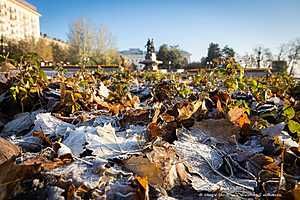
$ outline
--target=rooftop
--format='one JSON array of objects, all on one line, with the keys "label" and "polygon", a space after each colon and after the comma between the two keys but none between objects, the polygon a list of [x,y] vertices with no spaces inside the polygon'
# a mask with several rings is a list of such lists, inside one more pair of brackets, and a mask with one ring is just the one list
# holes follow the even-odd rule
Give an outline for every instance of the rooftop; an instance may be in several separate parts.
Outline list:
[{"label": "rooftop", "polygon": [[131,49],[127,50],[120,51],[120,54],[126,55],[130,55],[134,54],[141,55],[145,53],[140,49],[138,48],[129,48]]},{"label": "rooftop", "polygon": [[182,55],[191,56],[192,54],[186,51],[182,50],[180,50],[180,52]]},{"label": "rooftop", "polygon": [[37,9],[38,8],[24,0],[12,0],[10,1],[17,3],[15,4],[19,4],[24,7],[34,12],[39,14]]}]

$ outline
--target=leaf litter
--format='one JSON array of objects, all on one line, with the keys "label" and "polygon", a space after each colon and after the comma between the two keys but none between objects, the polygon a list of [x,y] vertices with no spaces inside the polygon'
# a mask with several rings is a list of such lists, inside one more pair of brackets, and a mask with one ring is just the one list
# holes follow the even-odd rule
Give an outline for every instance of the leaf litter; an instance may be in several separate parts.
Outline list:
[{"label": "leaf litter", "polygon": [[[247,78],[239,75],[239,67],[235,69],[217,69],[212,73],[200,72],[194,76],[190,74],[164,74],[148,72],[139,73],[97,71],[93,74],[82,69],[70,78],[60,74],[39,85],[43,95],[31,96],[40,102],[40,106],[27,112],[10,117],[11,121],[0,119],[3,124],[0,135],[1,150],[0,179],[0,199],[97,199],[212,199],[216,198],[245,199],[263,197],[272,197],[296,199],[299,192],[300,167],[299,126],[299,98],[296,94],[297,82],[284,75],[256,78]],[[7,87],[19,87],[14,84],[20,76],[5,80]],[[9,93],[3,92],[2,104],[8,103]],[[23,109],[31,106],[16,99]],[[9,116],[8,108],[2,107],[3,116]]]}]

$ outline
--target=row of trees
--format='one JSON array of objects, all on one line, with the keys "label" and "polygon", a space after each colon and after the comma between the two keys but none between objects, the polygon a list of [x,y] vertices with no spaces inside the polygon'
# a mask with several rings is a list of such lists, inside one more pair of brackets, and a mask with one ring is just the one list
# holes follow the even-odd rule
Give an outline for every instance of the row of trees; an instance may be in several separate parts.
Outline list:
[{"label": "row of trees", "polygon": [[282,61],[286,61],[292,71],[295,65],[300,59],[300,37],[291,41],[281,45],[279,48],[278,54],[273,54],[270,49],[262,46],[258,46],[252,50],[252,52],[246,54],[241,56],[236,54],[235,50],[227,45],[225,45],[222,49],[219,44],[215,43],[210,43],[207,52],[207,56],[201,58],[200,62],[189,63],[189,67],[215,67],[221,64],[226,64],[226,62],[234,60],[242,64],[242,66],[249,67],[258,67],[262,66],[267,67],[271,64],[271,61],[275,60]]},{"label": "row of trees", "polygon": [[107,28],[106,26],[102,25],[97,29],[92,26],[92,25],[82,18],[77,20],[70,25],[68,36],[68,41],[66,45],[62,46],[55,42],[49,42],[48,38],[42,37],[36,41],[34,38],[18,41],[5,41],[8,43],[6,50],[11,58],[17,58],[27,53],[35,53],[39,55],[44,61],[51,61],[55,63],[60,62],[67,62],[72,64],[76,64],[85,62],[89,62],[89,64],[117,64],[121,62],[120,55],[115,47],[114,38]]},{"label": "row of trees", "polygon": [[300,60],[300,38],[295,39],[281,45],[280,46],[277,54],[273,54],[269,48],[264,48],[263,46],[259,46],[253,49],[253,51],[242,56],[237,56],[237,60],[243,63],[243,65],[248,66],[255,66],[257,67],[258,65],[263,66],[267,66],[269,65],[271,61],[275,60],[280,61],[286,61],[287,65],[290,69],[290,71],[294,71],[293,70],[296,65]]},{"label": "row of trees", "polygon": [[222,48],[216,43],[210,43],[208,49],[207,55],[206,57],[202,57],[200,62],[194,62],[189,64],[189,67],[214,67],[227,62],[231,60],[235,57],[236,53],[235,50],[227,45],[226,45]]},{"label": "row of trees", "polygon": [[166,44],[162,44],[164,45],[161,45],[157,54],[158,61],[159,60],[163,62],[160,67],[161,68],[169,69],[170,68],[181,68],[187,65],[188,64],[188,60],[183,56],[181,50],[180,50],[178,45],[170,46]]},{"label": "row of trees", "polygon": [[15,41],[11,40],[7,41],[7,47],[4,49],[9,53],[9,57],[15,59],[17,59],[27,53],[35,53],[40,56],[43,60],[48,61],[59,62],[64,61],[62,62],[67,62],[68,58],[68,49],[63,47],[60,45],[54,42],[48,42],[45,38],[41,38],[37,40],[36,41],[34,38],[30,38],[26,40]]}]

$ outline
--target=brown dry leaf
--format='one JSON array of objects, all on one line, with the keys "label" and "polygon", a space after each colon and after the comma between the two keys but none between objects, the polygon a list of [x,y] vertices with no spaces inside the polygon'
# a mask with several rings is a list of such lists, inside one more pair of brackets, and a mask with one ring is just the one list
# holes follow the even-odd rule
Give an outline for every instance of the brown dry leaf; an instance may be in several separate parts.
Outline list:
[{"label": "brown dry leaf", "polygon": [[138,96],[133,96],[127,103],[129,107],[134,107],[138,106],[138,105],[140,102],[140,100]]},{"label": "brown dry leaf", "polygon": [[218,98],[217,103],[217,111],[222,112],[224,111],[221,104],[221,102]]},{"label": "brown dry leaf", "polygon": [[300,183],[299,183],[295,185],[294,189],[293,189],[290,191],[288,193],[285,197],[286,199],[295,200],[300,200]]},{"label": "brown dry leaf", "polygon": [[242,113],[244,114],[238,119],[238,124],[241,128],[242,127],[247,124],[250,124],[250,121],[247,114],[246,113]]},{"label": "brown dry leaf", "polygon": [[5,73],[11,72],[11,71],[16,69],[16,67],[9,62],[5,61],[1,63],[0,64],[0,72],[7,72]]},{"label": "brown dry leaf", "polygon": [[40,172],[41,168],[40,164],[31,164],[29,165],[25,164],[19,165],[15,163],[15,159],[16,158],[12,157],[11,158],[7,160],[3,163],[0,166],[0,199],[9,199],[14,197],[17,193],[22,191],[22,187],[20,186],[20,182],[26,179],[29,179]]},{"label": "brown dry leaf", "polygon": [[156,107],[153,118],[152,119],[152,123],[156,123],[158,119],[160,112],[160,108],[161,110],[162,103],[159,103]]},{"label": "brown dry leaf", "polygon": [[137,175],[136,180],[142,187],[145,191],[148,190],[148,178],[146,177],[142,177],[138,176]]},{"label": "brown dry leaf", "polygon": [[65,187],[65,192],[62,194],[65,198],[67,200],[73,200],[75,195],[76,189],[76,188],[73,184],[69,184],[67,187],[66,189]]},{"label": "brown dry leaf", "polygon": [[79,186],[76,190],[75,192],[74,190],[74,194],[71,193],[68,195],[70,199],[75,199],[71,197],[73,196],[73,194],[76,199],[80,199],[84,198],[85,195],[91,192],[91,189],[86,186],[82,184],[82,185]]},{"label": "brown dry leaf", "polygon": [[0,199],[6,199],[13,198],[16,193],[22,190],[22,187],[20,187],[20,182],[25,179],[29,179],[30,178],[39,172],[41,168],[39,164],[25,165],[27,164],[17,165],[15,162],[16,155],[17,156],[21,154],[19,147],[15,145],[4,139],[0,138],[0,147],[1,145],[0,152]]},{"label": "brown dry leaf", "polygon": [[239,106],[235,106],[235,107],[229,110],[228,115],[230,121],[236,123],[241,116],[242,118],[243,113],[244,115],[244,109],[242,108],[237,107]]},{"label": "brown dry leaf", "polygon": [[41,165],[43,169],[48,171],[64,166],[71,163],[74,160],[70,159],[55,159],[54,161],[42,163]]},{"label": "brown dry leaf", "polygon": [[163,188],[166,190],[170,190],[177,184],[184,184],[187,182],[188,174],[183,163],[178,162],[178,157],[176,154],[175,149],[171,147],[168,143],[164,143],[159,146],[153,146],[151,151],[141,155],[133,155],[128,159],[123,161],[124,167],[129,170],[133,172],[139,176],[147,177],[151,186]]},{"label": "brown dry leaf", "polygon": [[241,127],[242,127],[246,124],[250,124],[250,121],[247,114],[244,112],[244,108],[240,108],[236,106],[237,107],[232,108],[228,113],[229,120],[234,123],[240,126]]},{"label": "brown dry leaf", "polygon": [[163,178],[160,173],[160,169],[159,166],[155,165],[155,163],[151,163],[151,162],[146,156],[140,155],[138,156],[133,156],[124,162],[124,165],[126,169],[128,169],[133,172],[140,176],[146,177],[150,178],[149,179],[150,184],[154,185],[158,185],[162,183],[163,182]]},{"label": "brown dry leaf", "polygon": [[110,106],[108,103],[102,100],[101,99],[101,98],[94,95],[93,97],[93,101],[97,103],[100,108],[104,108],[108,109]]},{"label": "brown dry leaf", "polygon": [[147,129],[148,135],[150,140],[152,140],[158,137],[158,136],[162,138],[166,141],[170,143],[174,142],[177,138],[176,133],[177,123],[175,122],[173,122],[161,124],[153,123],[153,122],[149,124]]},{"label": "brown dry leaf", "polygon": [[202,100],[197,100],[199,101],[195,101],[191,103],[189,103],[189,102],[184,105],[180,108],[178,108],[178,111],[179,115],[177,116],[177,120],[180,121],[188,119],[199,109],[202,104]]},{"label": "brown dry leaf", "polygon": [[148,123],[149,123],[151,119],[149,118],[150,114],[150,110],[148,109],[133,109],[135,110],[130,110],[125,112],[123,117],[120,121],[121,126],[123,127],[127,125],[128,124]]},{"label": "brown dry leaf", "polygon": [[148,128],[147,128],[150,140],[154,139],[155,138],[160,135],[161,135],[161,131],[159,127],[156,122],[151,122],[148,126]]},{"label": "brown dry leaf", "polygon": [[24,161],[24,164],[30,165],[37,164],[37,163],[41,165],[42,169],[45,170],[49,171],[59,167],[65,166],[65,165],[69,164],[74,161],[71,150],[65,145],[57,142],[53,144],[54,154],[55,157],[51,158],[46,158],[43,153],[42,153],[34,158]]},{"label": "brown dry leaf", "polygon": [[274,162],[272,163],[271,163],[267,165],[263,166],[263,169],[268,170],[273,172],[277,175],[279,176],[280,174],[280,166],[279,166]]},{"label": "brown dry leaf", "polygon": [[175,121],[175,117],[166,113],[164,113],[159,116],[163,121],[164,121],[168,123],[171,122]]},{"label": "brown dry leaf", "polygon": [[261,168],[264,166],[268,165],[272,163],[274,163],[274,159],[271,157],[267,156],[263,154],[258,154],[254,155],[254,156],[250,158],[251,162],[253,162],[258,166]]},{"label": "brown dry leaf", "polygon": [[110,104],[109,109],[110,112],[116,115],[120,113],[121,109],[122,111],[123,109],[124,108],[122,104],[117,103],[115,104]]},{"label": "brown dry leaf", "polygon": [[11,158],[11,157],[20,155],[21,153],[20,148],[12,143],[0,137],[0,165]]},{"label": "brown dry leaf", "polygon": [[34,131],[32,134],[32,136],[37,137],[41,140],[42,140],[43,143],[47,146],[51,146],[52,144],[51,140],[41,131]]},{"label": "brown dry leaf", "polygon": [[61,167],[71,163],[73,160],[73,158],[69,156],[64,156],[66,157],[60,158],[61,159],[56,158],[52,161],[50,161],[45,158],[38,156],[38,157],[31,159],[26,160],[24,163],[24,164],[29,165],[39,164],[42,168],[44,170],[49,171],[59,167]]},{"label": "brown dry leaf", "polygon": [[226,105],[231,99],[231,98],[229,94],[225,92],[221,92],[220,90],[219,95],[219,96],[222,102],[224,102]]},{"label": "brown dry leaf", "polygon": [[133,108],[137,106],[138,105],[140,101],[138,96],[135,96],[133,97],[129,100],[121,104],[121,103],[110,104],[109,103],[107,109],[108,107],[109,111],[116,115],[125,110],[129,108]]},{"label": "brown dry leaf", "polygon": [[241,129],[237,126],[236,126],[227,119],[206,119],[208,120],[203,120],[199,122],[196,122],[192,128],[200,129],[200,130],[204,132],[208,135],[222,141],[232,142],[231,141],[232,136],[239,136],[239,133]]},{"label": "brown dry leaf", "polygon": [[149,186],[148,179],[147,177],[143,177],[137,176],[135,179],[135,180],[138,184],[137,193],[137,200],[148,200],[149,198]]}]

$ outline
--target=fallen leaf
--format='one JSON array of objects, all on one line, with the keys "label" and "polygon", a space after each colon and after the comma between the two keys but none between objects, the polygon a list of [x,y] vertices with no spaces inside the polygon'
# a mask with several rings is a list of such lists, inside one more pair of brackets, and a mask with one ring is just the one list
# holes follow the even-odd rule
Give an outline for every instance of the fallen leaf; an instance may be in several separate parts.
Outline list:
[{"label": "fallen leaf", "polygon": [[235,123],[235,121],[236,123],[241,116],[242,118],[242,116],[244,113],[244,109],[242,108],[240,108],[236,106],[236,107],[233,108],[229,110],[228,114],[229,118],[230,121]]},{"label": "fallen leaf", "polygon": [[148,178],[150,185],[156,187],[160,187],[168,190],[172,189],[175,185],[179,185],[184,184],[188,182],[187,178],[188,176],[183,163],[178,162],[178,157],[174,148],[167,143],[163,142],[165,143],[160,143],[156,145],[154,144],[151,151],[146,150],[145,154],[133,155],[128,159],[122,161],[124,167],[129,170],[133,172],[139,176],[146,177]]},{"label": "fallen leaf", "polygon": [[11,157],[20,155],[21,153],[20,148],[12,143],[0,137],[0,165],[10,159]]},{"label": "fallen leaf", "polygon": [[175,117],[167,113],[164,113],[159,116],[163,121],[164,121],[168,123],[171,122],[175,121]]},{"label": "fallen leaf", "polygon": [[247,114],[245,112],[244,108],[240,108],[236,106],[237,107],[232,108],[228,113],[229,120],[234,123],[238,125],[242,128],[245,124],[250,124],[250,121]]},{"label": "fallen leaf", "polygon": [[36,163],[32,164],[16,164],[15,159],[15,157],[13,156],[0,165],[0,199],[9,199],[13,198],[16,194],[22,191],[22,187],[20,185],[21,182],[26,179],[30,179],[40,172],[41,168],[41,165]]},{"label": "fallen leaf", "polygon": [[148,189],[148,178],[147,177],[143,177],[137,176],[136,178],[137,182],[141,185],[144,190],[147,191]]},{"label": "fallen leaf", "polygon": [[233,136],[239,136],[240,128],[241,127],[236,126],[227,119],[206,119],[208,120],[203,120],[199,122],[195,122],[194,126],[191,128],[195,129],[199,129],[204,132],[211,137],[213,137],[221,141],[224,141],[231,142],[232,135]]},{"label": "fallen leaf", "polygon": [[148,178],[146,177],[142,177],[139,176],[135,177],[135,179],[138,184],[137,193],[137,200],[149,200],[149,191]]},{"label": "fallen leaf", "polygon": [[250,124],[250,121],[247,114],[246,113],[242,113],[244,114],[238,119],[238,124],[241,128],[242,127],[246,124]]},{"label": "fallen leaf", "polygon": [[161,137],[163,140],[168,142],[171,143],[175,141],[177,139],[176,134],[177,123],[174,120],[174,122],[159,124],[153,122],[148,125],[147,130],[149,138],[149,140],[152,140],[158,137]]},{"label": "fallen leaf", "polygon": [[47,146],[51,146],[52,144],[51,140],[41,131],[33,131],[32,134],[32,136],[37,137]]},{"label": "fallen leaf", "polygon": [[297,122],[293,120],[289,120],[288,122],[288,126],[289,130],[293,133],[296,133],[299,137],[300,135],[300,123]]},{"label": "fallen leaf", "polygon": [[62,142],[66,146],[71,149],[73,155],[77,157],[83,156],[87,153],[93,155],[103,158],[109,158],[140,149],[140,146],[142,142],[140,135],[132,134],[124,135],[117,136],[114,128],[110,123],[103,126],[92,127],[88,126],[82,126],[70,131],[67,136]]},{"label": "fallen leaf", "polygon": [[272,163],[274,163],[274,159],[273,158],[269,156],[265,156],[264,154],[256,154],[256,155],[249,159],[253,162],[258,166],[261,167],[268,165]]},{"label": "fallen leaf", "polygon": [[292,189],[285,195],[284,196],[285,199],[296,200],[300,200],[300,183],[297,183],[293,189]]},{"label": "fallen leaf", "polygon": [[283,115],[287,117],[289,119],[290,119],[294,118],[295,114],[295,112],[292,106],[287,106],[289,107],[284,108]]},{"label": "fallen leaf", "polygon": [[199,109],[202,104],[202,100],[197,100],[197,101],[190,103],[189,102],[185,103],[182,107],[178,108],[178,111],[179,115],[177,116],[177,120],[180,121],[188,119]]},{"label": "fallen leaf", "polygon": [[150,114],[150,110],[148,109],[134,109],[127,111],[126,111],[123,116],[121,120],[120,121],[121,126],[124,127],[129,124],[141,124],[149,123],[151,121]]},{"label": "fallen leaf", "polygon": [[149,124],[147,129],[148,131],[150,140],[154,139],[155,138],[160,135],[161,135],[161,132],[156,122],[153,122]]},{"label": "fallen leaf", "polygon": [[221,102],[218,98],[217,103],[217,109],[219,112],[223,112],[224,111],[221,104]]}]

